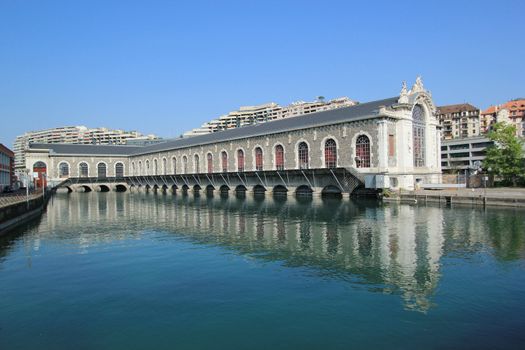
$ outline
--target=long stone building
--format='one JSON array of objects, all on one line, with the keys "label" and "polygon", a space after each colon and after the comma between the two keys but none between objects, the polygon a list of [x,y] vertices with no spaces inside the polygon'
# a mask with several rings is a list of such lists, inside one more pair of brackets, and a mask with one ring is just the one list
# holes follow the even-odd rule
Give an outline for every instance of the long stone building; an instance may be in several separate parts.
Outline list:
[{"label": "long stone building", "polygon": [[31,144],[26,155],[26,168],[44,173],[48,183],[68,185],[73,190],[79,186],[87,190],[96,187],[102,189],[118,184],[124,188],[203,190],[281,191],[292,193],[304,190],[315,193],[333,192],[350,193],[360,187],[379,189],[390,188],[412,189],[419,183],[438,183],[441,177],[440,144],[440,128],[435,115],[436,109],[431,97],[419,77],[409,91],[404,83],[401,92],[398,96],[348,107],[253,125],[195,137],[176,139],[159,144],[140,147],[96,145]]}]

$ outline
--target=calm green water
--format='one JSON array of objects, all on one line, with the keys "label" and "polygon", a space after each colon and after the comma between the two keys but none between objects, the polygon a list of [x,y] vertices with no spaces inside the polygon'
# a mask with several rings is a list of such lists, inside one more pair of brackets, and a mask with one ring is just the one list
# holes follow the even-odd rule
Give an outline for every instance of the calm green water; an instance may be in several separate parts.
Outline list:
[{"label": "calm green water", "polygon": [[119,193],[76,193],[56,195],[40,221],[0,240],[0,349],[364,349],[440,349],[449,348],[502,349],[525,348],[525,212],[513,210],[423,207],[345,200],[247,199]]}]

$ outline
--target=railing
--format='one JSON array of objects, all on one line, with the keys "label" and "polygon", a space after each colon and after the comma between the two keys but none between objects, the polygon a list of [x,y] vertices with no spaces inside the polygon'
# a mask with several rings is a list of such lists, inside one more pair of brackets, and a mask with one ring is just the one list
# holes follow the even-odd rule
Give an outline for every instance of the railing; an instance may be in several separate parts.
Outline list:
[{"label": "railing", "polygon": [[365,181],[365,175],[361,173],[358,172],[355,168],[351,167],[344,168],[344,170],[349,173],[358,180],[362,183],[366,182]]},{"label": "railing", "polygon": [[[356,188],[364,185],[364,175],[354,168],[321,168],[277,170],[247,171],[240,172],[236,171],[212,173],[205,172],[201,173],[158,175],[146,175],[126,176],[121,178],[111,177],[104,178],[92,177],[71,178],[66,181],[61,183],[58,187],[63,186],[97,184],[112,184],[125,183],[136,186],[140,185],[153,187],[154,185],[158,185],[185,184],[188,186],[195,184],[202,186],[203,182],[215,183],[216,181],[227,184],[229,187],[231,181],[239,181],[246,186],[247,178],[257,179],[255,182],[265,185],[269,182],[275,183],[275,178],[280,179],[277,182],[285,184],[287,186],[296,186],[305,179],[311,187],[317,186],[316,180],[323,176],[328,177],[344,192],[351,192]],[[295,177],[295,183],[291,178]]]},{"label": "railing", "polygon": [[270,176],[279,173],[286,173],[292,175],[302,174],[303,172],[314,173],[317,175],[327,175],[332,176],[332,171],[341,174],[348,173],[364,183],[364,174],[359,173],[355,168],[345,168],[339,167],[337,168],[320,168],[298,169],[270,170],[254,170],[234,171],[209,173],[205,172],[197,173],[183,173],[163,175],[130,175],[120,179],[112,178],[103,179],[95,178],[73,178],[71,179],[73,183],[97,183],[122,182],[129,181],[129,179],[139,178],[143,179],[147,178],[152,179],[160,178],[164,176],[175,177],[202,176],[202,177],[217,176],[237,176],[237,174],[241,174],[249,176]]},{"label": "railing", "polygon": [[58,185],[55,187],[66,186],[69,184],[80,184],[103,183],[109,183],[126,182],[127,177],[72,177],[62,182]]},{"label": "railing", "polygon": [[15,204],[24,202],[38,198],[42,196],[42,192],[40,189],[32,191],[28,194],[24,192],[20,192],[0,195],[0,208],[6,207]]}]

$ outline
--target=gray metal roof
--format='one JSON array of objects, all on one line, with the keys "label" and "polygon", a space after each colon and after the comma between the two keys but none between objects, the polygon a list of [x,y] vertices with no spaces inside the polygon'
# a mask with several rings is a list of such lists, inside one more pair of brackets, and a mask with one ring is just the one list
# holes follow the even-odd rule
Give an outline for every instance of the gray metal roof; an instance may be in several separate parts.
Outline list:
[{"label": "gray metal roof", "polygon": [[376,115],[380,106],[390,106],[397,103],[398,97],[385,99],[332,110],[318,112],[295,117],[291,117],[243,127],[197,136],[187,138],[175,139],[159,144],[144,147],[134,152],[133,155],[146,154],[157,152],[190,147],[239,139],[266,135],[297,130],[319,126],[335,124],[353,120],[367,119]]},{"label": "gray metal roof", "polygon": [[32,143],[30,145],[30,149],[49,149],[56,154],[81,155],[89,154],[98,155],[104,155],[127,156],[137,151],[145,147],[141,146],[110,145],[96,145],[74,144],[50,144]]},{"label": "gray metal roof", "polygon": [[330,125],[355,120],[367,119],[376,116],[381,105],[388,107],[398,102],[398,96],[386,99],[380,100],[332,110],[318,112],[295,117],[291,117],[243,127],[197,136],[186,138],[173,139],[162,143],[145,146],[88,145],[64,144],[31,144],[31,149],[51,149],[58,154],[84,154],[107,155],[136,155],[147,154],[178,149],[251,137],[263,136],[326,125]]}]

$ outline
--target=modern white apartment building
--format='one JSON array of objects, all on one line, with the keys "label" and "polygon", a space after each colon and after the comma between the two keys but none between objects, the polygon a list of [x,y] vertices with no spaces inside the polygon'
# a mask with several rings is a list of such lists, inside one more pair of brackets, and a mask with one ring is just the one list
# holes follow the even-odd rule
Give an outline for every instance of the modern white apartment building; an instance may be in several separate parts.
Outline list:
[{"label": "modern white apartment building", "polygon": [[25,168],[25,151],[30,143],[48,143],[52,144],[56,143],[77,144],[113,144],[122,145],[127,143],[127,140],[156,140],[159,138],[152,134],[148,135],[144,135],[136,131],[115,130],[106,128],[89,128],[85,126],[66,126],[36,131],[29,131],[17,137],[14,143],[13,149],[15,154],[15,171],[23,171]]},{"label": "modern white apartment building", "polygon": [[307,114],[311,113],[356,105],[358,103],[346,97],[342,97],[326,101],[322,97],[312,102],[298,101],[283,107],[275,103],[270,103],[253,106],[242,106],[237,110],[205,123],[199,128],[194,129],[184,133],[185,137],[207,134],[215,132],[264,122],[279,119]]}]

